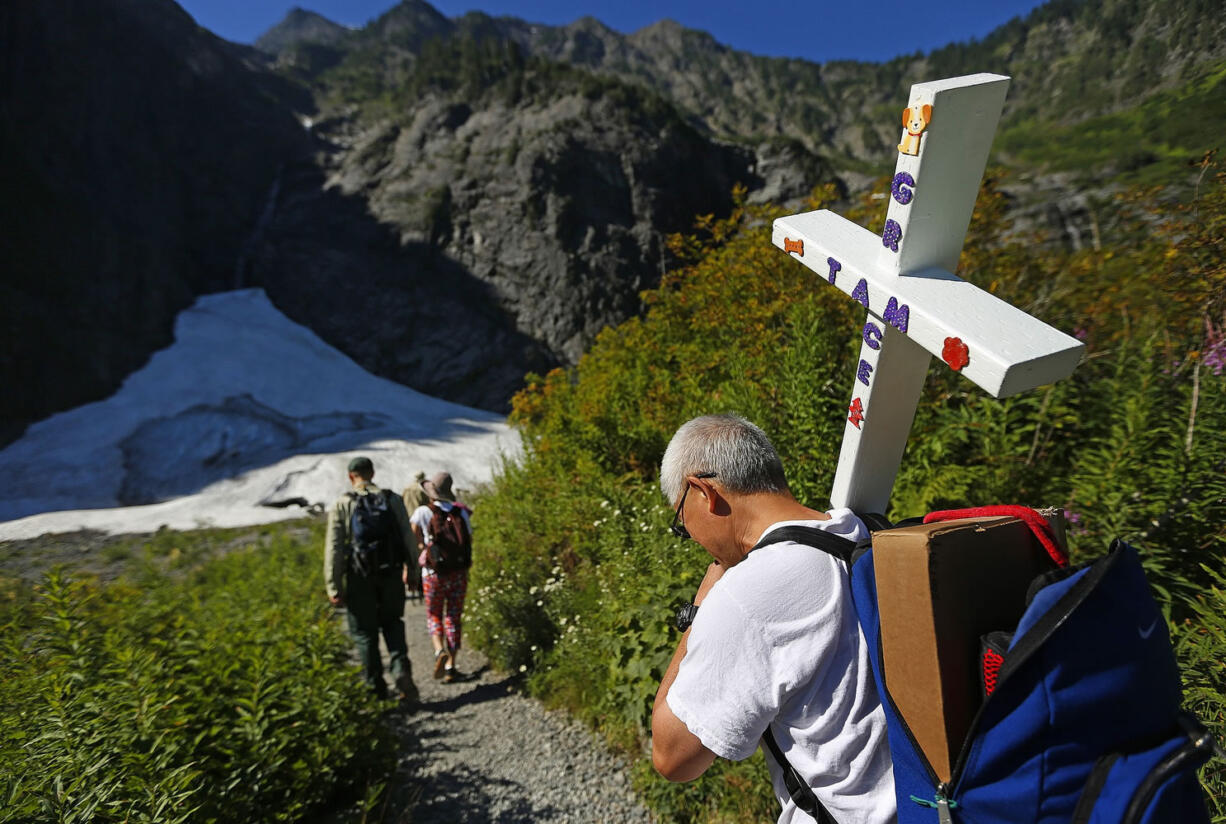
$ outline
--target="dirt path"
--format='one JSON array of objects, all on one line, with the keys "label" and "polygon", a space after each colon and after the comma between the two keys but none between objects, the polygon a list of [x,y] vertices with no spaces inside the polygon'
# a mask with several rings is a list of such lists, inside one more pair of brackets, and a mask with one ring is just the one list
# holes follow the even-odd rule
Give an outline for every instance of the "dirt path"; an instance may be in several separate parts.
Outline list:
[{"label": "dirt path", "polygon": [[423,701],[416,713],[396,713],[395,722],[402,744],[402,755],[385,822],[422,824],[550,822],[648,822],[652,818],[631,793],[625,762],[609,753],[590,730],[561,713],[546,711],[540,703],[517,692],[513,678],[492,672],[481,654],[465,649],[458,658],[459,668],[469,676],[450,684],[432,679],[433,661],[421,600],[406,603],[406,628],[413,671]]}]

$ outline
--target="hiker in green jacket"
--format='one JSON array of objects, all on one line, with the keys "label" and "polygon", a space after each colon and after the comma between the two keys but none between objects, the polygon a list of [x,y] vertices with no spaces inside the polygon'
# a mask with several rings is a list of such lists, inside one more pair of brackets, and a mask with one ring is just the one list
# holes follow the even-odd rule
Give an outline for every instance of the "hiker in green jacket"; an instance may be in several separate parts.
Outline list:
[{"label": "hiker in green jacket", "polygon": [[392,676],[401,700],[415,704],[418,697],[412,678],[403,621],[405,584],[410,573],[406,562],[415,543],[404,503],[399,495],[381,489],[372,482],[374,471],[373,462],[367,457],[356,457],[348,464],[348,476],[352,489],[340,497],[329,510],[324,557],[324,574],[328,597],[333,605],[346,608],[349,629],[360,654],[365,681],[380,698],[387,696],[379,647],[380,632],[388,651]]}]

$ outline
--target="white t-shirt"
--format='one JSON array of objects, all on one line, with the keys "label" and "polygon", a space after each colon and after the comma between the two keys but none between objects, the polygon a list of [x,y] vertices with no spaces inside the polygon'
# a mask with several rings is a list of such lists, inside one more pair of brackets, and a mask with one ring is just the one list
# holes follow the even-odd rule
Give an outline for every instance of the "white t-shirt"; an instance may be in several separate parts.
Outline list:
[{"label": "white t-shirt", "polygon": [[[421,505],[410,516],[410,522],[421,529],[425,543],[428,547],[434,540],[430,530],[430,525],[433,515],[430,505]],[[445,512],[449,512],[455,505],[451,502],[441,500],[437,500],[432,502]],[[471,535],[471,522],[469,510],[461,505],[461,514]],[[435,574],[434,570],[423,566],[422,574]]]},{"label": "white t-shirt", "polygon": [[[769,724],[782,751],[839,824],[885,824],[896,821],[896,804],[884,715],[873,680],[866,643],[854,611],[847,572],[843,563],[822,550],[785,541],[758,549],[724,573],[702,602],[689,633],[687,652],[666,698],[670,709],[703,744],[719,756],[737,761],[753,754]],[[815,526],[853,540],[868,536],[863,523],[848,509],[835,509],[829,521],[789,521],[773,524],[763,535],[784,525]],[[814,820],[794,805],[783,783],[781,769],[767,756],[774,788],[782,806],[779,824],[797,824]]]}]

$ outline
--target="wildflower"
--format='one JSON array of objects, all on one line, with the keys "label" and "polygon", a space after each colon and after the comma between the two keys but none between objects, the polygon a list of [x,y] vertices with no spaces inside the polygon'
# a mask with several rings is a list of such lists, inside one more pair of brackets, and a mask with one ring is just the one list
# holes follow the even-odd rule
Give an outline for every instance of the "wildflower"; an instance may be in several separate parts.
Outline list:
[{"label": "wildflower", "polygon": [[1226,332],[1216,328],[1206,320],[1206,344],[1202,361],[1205,366],[1213,370],[1214,375],[1220,376],[1226,367]]},{"label": "wildflower", "polygon": [[526,672],[528,666],[524,665],[519,666],[519,670],[522,674],[522,672]]}]

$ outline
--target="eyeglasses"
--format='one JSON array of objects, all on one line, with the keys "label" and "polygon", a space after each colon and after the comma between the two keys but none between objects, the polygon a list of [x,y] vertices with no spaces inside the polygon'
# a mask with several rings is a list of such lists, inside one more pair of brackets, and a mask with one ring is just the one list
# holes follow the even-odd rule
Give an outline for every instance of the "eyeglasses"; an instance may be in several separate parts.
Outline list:
[{"label": "eyeglasses", "polygon": [[[671,524],[669,528],[673,535],[683,540],[689,540],[691,537],[687,529],[681,521],[681,514],[690,486],[687,480],[685,490],[678,504]],[[710,472],[695,474],[693,477],[697,479],[707,479],[716,477],[718,473]]]}]

